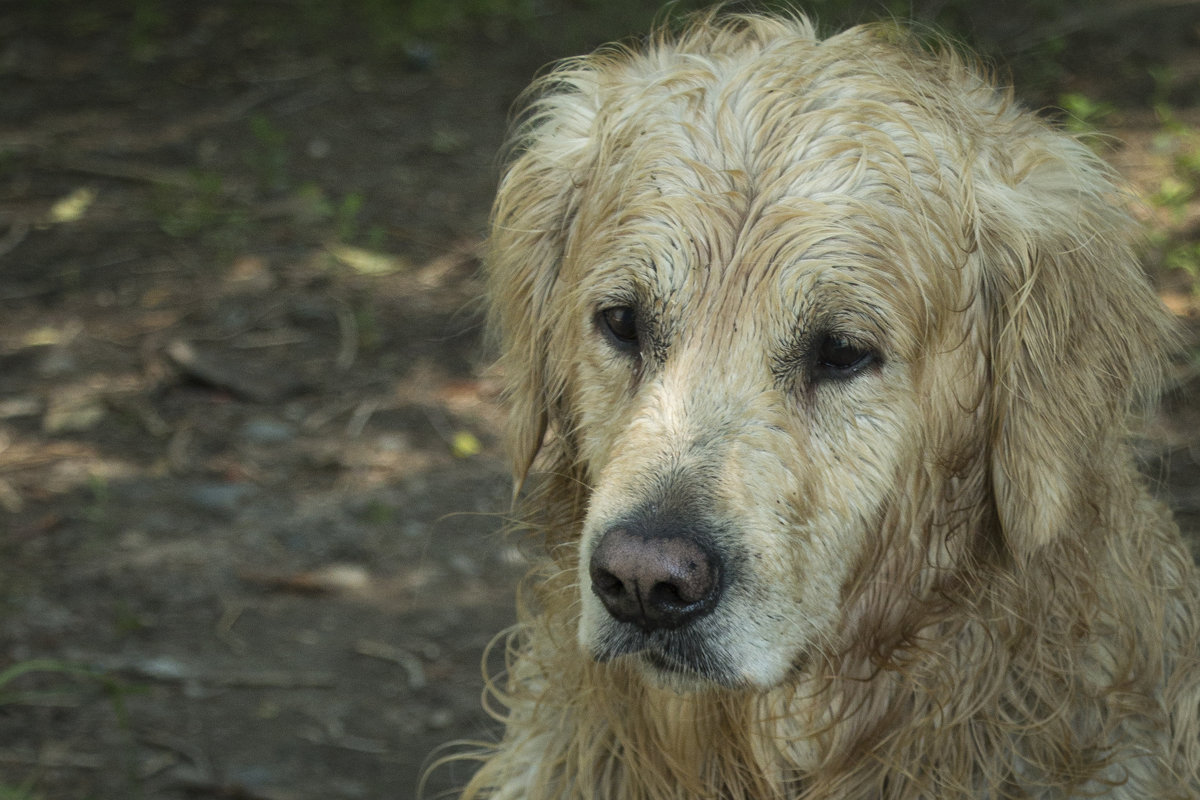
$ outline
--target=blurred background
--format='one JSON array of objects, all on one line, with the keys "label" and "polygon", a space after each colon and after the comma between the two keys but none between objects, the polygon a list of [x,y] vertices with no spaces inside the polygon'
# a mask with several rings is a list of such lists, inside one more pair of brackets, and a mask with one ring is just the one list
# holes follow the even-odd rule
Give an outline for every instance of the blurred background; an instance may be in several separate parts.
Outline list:
[{"label": "blurred background", "polygon": [[[478,259],[507,120],[517,94],[546,62],[647,30],[659,6],[630,0],[89,0],[26,0],[0,4],[0,800],[103,798],[285,800],[414,797],[422,766],[441,742],[495,734],[479,702],[485,645],[512,620],[513,586],[523,570],[519,549],[501,534],[510,490],[497,440],[502,414],[480,334]],[[1146,268],[1191,337],[1171,394],[1142,446],[1148,470],[1190,534],[1200,531],[1200,355],[1200,0],[813,1],[803,6],[827,29],[884,16],[918,20],[978,49],[1022,100],[1084,137],[1132,182],[1147,229]],[[462,782],[467,765],[436,771],[430,795]]]}]

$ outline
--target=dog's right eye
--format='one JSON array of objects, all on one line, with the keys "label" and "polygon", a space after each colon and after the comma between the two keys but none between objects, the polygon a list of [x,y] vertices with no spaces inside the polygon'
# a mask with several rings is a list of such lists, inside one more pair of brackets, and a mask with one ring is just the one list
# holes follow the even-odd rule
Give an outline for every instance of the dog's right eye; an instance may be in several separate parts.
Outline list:
[{"label": "dog's right eye", "polygon": [[619,346],[626,349],[636,349],[639,342],[639,336],[636,310],[628,306],[616,306],[600,310],[598,317],[601,324]]},{"label": "dog's right eye", "polygon": [[815,354],[816,375],[821,378],[845,379],[853,377],[880,360],[875,351],[856,342],[845,336],[835,333],[823,336]]}]

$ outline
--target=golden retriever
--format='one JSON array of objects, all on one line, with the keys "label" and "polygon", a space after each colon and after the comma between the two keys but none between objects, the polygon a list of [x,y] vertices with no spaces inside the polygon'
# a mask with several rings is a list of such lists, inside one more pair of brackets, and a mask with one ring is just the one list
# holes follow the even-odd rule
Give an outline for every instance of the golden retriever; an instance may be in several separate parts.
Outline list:
[{"label": "golden retriever", "polygon": [[523,523],[535,532],[537,560],[493,695],[507,732],[482,758],[465,798],[643,798],[1200,798],[1200,581],[1175,523],[1140,478],[1127,434],[1159,389],[1174,331],[1131,251],[1132,227],[1115,177],[1087,147],[1025,111],[951,49],[923,47],[894,25],[864,26],[821,40],[805,18],[712,14],[637,47],[611,47],[561,65],[538,82],[496,199],[486,275],[512,414],[510,437]]}]

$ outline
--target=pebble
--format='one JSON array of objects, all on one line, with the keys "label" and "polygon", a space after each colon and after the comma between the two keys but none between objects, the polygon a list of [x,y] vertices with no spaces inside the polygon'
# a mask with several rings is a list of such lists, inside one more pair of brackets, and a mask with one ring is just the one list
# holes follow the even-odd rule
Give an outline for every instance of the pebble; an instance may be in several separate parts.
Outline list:
[{"label": "pebble", "polygon": [[454,716],[452,711],[446,707],[432,711],[427,719],[427,727],[434,731],[443,730],[449,727],[454,721]]},{"label": "pebble", "polygon": [[457,553],[450,557],[450,566],[461,575],[465,577],[477,577],[482,574],[482,569],[476,561],[465,554]]},{"label": "pebble", "polygon": [[38,398],[31,396],[17,396],[0,401],[0,419],[8,419],[21,417],[36,416],[42,412],[42,403]]},{"label": "pebble", "polygon": [[236,512],[243,502],[257,491],[253,485],[245,483],[209,483],[199,485],[191,489],[188,493],[188,498],[192,504],[202,510],[221,513],[231,513]]},{"label": "pebble", "polygon": [[287,443],[295,437],[295,430],[293,426],[283,422],[267,419],[257,419],[246,422],[241,428],[241,436],[248,441],[256,444],[271,445]]},{"label": "pebble", "polygon": [[35,368],[38,374],[44,377],[61,377],[75,373],[78,369],[78,362],[72,353],[65,348],[53,347],[37,360]]}]

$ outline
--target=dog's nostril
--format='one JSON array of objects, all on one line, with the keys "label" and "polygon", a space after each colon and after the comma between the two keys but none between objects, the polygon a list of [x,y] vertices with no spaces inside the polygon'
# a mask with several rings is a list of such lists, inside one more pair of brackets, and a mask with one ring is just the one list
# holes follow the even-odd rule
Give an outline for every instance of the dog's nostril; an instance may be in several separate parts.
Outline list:
[{"label": "dog's nostril", "polygon": [[624,591],[625,587],[621,580],[611,573],[603,569],[592,569],[591,576],[595,590],[600,593],[609,596],[614,596]]},{"label": "dog's nostril", "polygon": [[683,606],[696,601],[685,599],[679,587],[669,583],[656,583],[649,592],[649,600],[651,604],[663,607],[676,606]]},{"label": "dog's nostril", "polygon": [[617,620],[634,623],[647,630],[679,627],[712,610],[719,598],[721,565],[714,553],[693,538],[685,535],[648,536],[615,527],[603,536],[591,558],[590,573],[593,591]]}]

